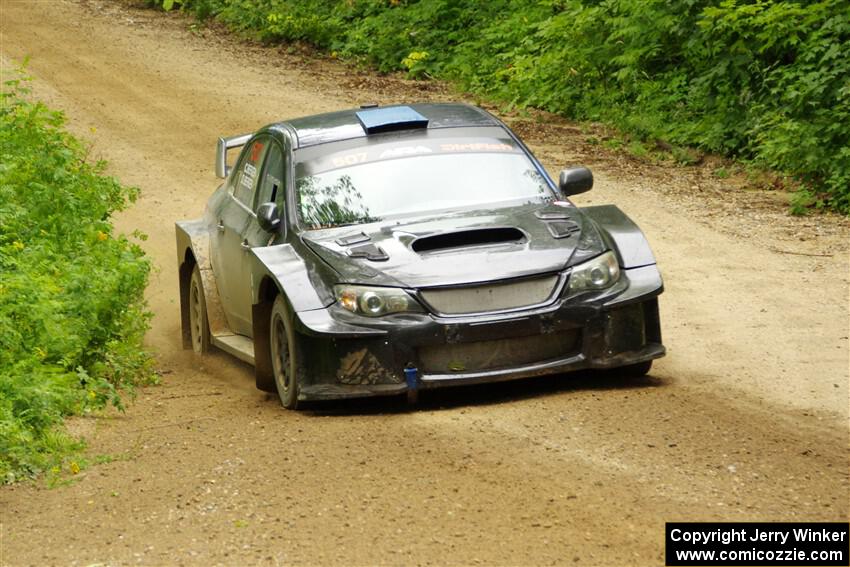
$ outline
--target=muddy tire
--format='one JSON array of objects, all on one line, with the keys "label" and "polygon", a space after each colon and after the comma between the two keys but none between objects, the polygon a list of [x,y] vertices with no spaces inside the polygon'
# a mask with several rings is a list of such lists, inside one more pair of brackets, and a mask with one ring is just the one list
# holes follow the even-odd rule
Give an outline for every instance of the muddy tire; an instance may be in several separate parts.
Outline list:
[{"label": "muddy tire", "polygon": [[196,264],[191,275],[189,290],[189,316],[192,348],[195,353],[202,354],[209,352],[211,345],[211,341],[204,292],[199,268]]},{"label": "muddy tire", "polygon": [[300,347],[294,330],[291,311],[284,297],[279,294],[275,300],[271,311],[269,337],[272,368],[276,386],[282,405],[288,409],[297,409],[299,403],[298,396],[304,374],[303,363]]}]

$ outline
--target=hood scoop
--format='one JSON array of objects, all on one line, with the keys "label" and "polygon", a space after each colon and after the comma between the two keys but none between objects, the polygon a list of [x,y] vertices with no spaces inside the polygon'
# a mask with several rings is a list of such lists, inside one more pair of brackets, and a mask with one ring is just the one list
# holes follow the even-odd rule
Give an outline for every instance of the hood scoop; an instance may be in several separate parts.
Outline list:
[{"label": "hood scoop", "polygon": [[534,213],[536,217],[544,221],[571,219],[570,215],[565,211],[556,209],[543,209],[537,211]]},{"label": "hood scoop", "polygon": [[371,237],[362,232],[358,232],[358,233],[339,238],[334,241],[339,245],[345,247],[369,241],[371,240]]},{"label": "hood scoop", "polygon": [[556,239],[566,238],[581,231],[580,226],[575,222],[571,220],[554,220],[545,223],[551,235]]},{"label": "hood scoop", "polygon": [[373,244],[366,244],[364,245],[356,246],[348,249],[347,252],[348,256],[352,258],[364,258],[371,261],[386,261],[390,258],[385,251],[380,247]]},{"label": "hood scoop", "polygon": [[566,238],[581,231],[580,225],[572,219],[568,212],[562,209],[553,207],[536,211],[534,215],[545,224],[552,237],[556,239]]},{"label": "hood scoop", "polygon": [[476,246],[509,243],[517,244],[527,241],[524,233],[518,229],[511,227],[500,227],[498,228],[482,228],[443,233],[418,238],[412,242],[411,247],[413,251],[419,253]]}]

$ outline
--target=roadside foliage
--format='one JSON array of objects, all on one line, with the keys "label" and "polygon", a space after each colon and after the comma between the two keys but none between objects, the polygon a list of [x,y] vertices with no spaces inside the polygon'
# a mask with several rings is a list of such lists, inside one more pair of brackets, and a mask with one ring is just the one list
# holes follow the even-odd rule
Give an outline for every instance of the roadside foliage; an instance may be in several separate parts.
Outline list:
[{"label": "roadside foliage", "polygon": [[633,139],[669,147],[680,162],[692,159],[687,147],[721,154],[787,174],[790,188],[797,190],[792,211],[802,212],[809,207],[824,207],[850,214],[850,56],[850,0],[793,1],[747,0],[669,2],[650,0],[264,0],[148,0],[167,9],[180,7],[202,18],[215,17],[235,29],[269,42],[304,41],[341,56],[363,60],[383,72],[402,70],[417,78],[435,77],[455,81],[470,91],[521,106],[529,105],[577,119],[610,123]]},{"label": "roadside foliage", "polygon": [[120,392],[154,377],[151,359],[141,346],[150,317],[143,298],[150,266],[141,249],[124,236],[114,234],[110,216],[135,198],[138,191],[121,186],[116,180],[102,175],[104,162],[89,163],[86,148],[63,129],[64,116],[30,99],[25,81],[19,75],[3,84],[0,108],[0,482],[10,482],[49,470],[78,473],[80,464],[67,458],[83,445],[62,431],[63,417],[112,406],[122,408]]}]

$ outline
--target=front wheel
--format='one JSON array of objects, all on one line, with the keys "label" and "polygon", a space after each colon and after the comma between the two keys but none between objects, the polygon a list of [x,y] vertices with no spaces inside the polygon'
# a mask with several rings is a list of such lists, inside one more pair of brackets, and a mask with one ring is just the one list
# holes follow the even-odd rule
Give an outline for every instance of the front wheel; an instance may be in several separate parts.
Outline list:
[{"label": "front wheel", "polygon": [[621,367],[616,369],[616,372],[622,376],[629,378],[637,378],[642,377],[648,374],[652,367],[653,361],[651,360]]},{"label": "front wheel", "polygon": [[298,409],[298,395],[303,375],[303,361],[297,339],[294,332],[291,312],[283,296],[277,295],[273,305],[270,320],[270,347],[273,373],[277,389],[282,405],[288,409]]},{"label": "front wheel", "polygon": [[210,349],[211,341],[205,299],[199,267],[195,265],[190,279],[189,300],[189,316],[191,339],[193,351],[199,354],[207,353]]}]

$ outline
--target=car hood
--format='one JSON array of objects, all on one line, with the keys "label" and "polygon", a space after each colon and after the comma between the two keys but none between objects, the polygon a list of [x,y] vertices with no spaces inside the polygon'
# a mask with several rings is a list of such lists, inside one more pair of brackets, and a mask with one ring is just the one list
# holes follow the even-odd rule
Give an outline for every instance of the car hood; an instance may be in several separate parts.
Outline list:
[{"label": "car hood", "polygon": [[303,241],[339,274],[340,282],[412,288],[455,285],[507,279],[560,271],[580,258],[590,257],[602,251],[601,239],[594,223],[573,206],[527,204],[488,210],[459,211],[400,219],[362,225],[310,231],[302,234]]}]

